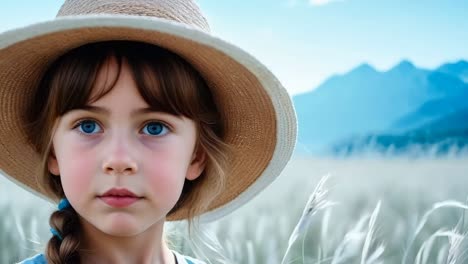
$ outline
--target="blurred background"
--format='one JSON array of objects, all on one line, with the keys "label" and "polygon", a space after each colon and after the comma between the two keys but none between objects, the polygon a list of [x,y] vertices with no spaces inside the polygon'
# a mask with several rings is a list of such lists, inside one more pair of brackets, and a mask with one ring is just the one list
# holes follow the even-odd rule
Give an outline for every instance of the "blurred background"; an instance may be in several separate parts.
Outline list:
[{"label": "blurred background", "polygon": [[[214,34],[245,49],[271,69],[292,95],[299,121],[299,139],[293,158],[277,181],[245,206],[220,221],[202,226],[204,238],[218,244],[218,252],[234,263],[315,263],[468,263],[465,253],[467,227],[464,218],[468,195],[468,35],[467,1],[449,1],[291,0],[217,1],[197,0],[206,15]],[[4,178],[0,176],[0,263],[12,263],[41,251],[49,238],[48,219],[53,206],[29,194]],[[61,1],[4,0],[0,5],[0,32],[53,18],[60,7]],[[314,214],[306,219],[307,228],[301,230],[299,239],[289,245],[289,238],[319,180],[327,173],[330,177],[323,187],[330,191],[321,199],[337,204],[325,208],[313,207]],[[168,226],[168,233],[173,234],[174,247],[188,254],[196,254],[186,233],[184,223],[174,223]]]}]

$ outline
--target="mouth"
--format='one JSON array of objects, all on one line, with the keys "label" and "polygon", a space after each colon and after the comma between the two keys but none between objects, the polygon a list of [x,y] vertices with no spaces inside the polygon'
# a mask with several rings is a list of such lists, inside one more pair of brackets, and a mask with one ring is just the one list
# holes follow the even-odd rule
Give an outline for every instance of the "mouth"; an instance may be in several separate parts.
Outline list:
[{"label": "mouth", "polygon": [[139,196],[127,189],[123,188],[113,188],[98,196],[98,198],[106,204],[111,207],[118,208],[122,208],[127,207],[135,203],[143,198],[143,197]]},{"label": "mouth", "polygon": [[106,197],[117,198],[132,198],[139,199],[143,197],[137,195],[129,190],[124,188],[112,188],[101,195],[97,197],[102,198]]},{"label": "mouth", "polygon": [[143,198],[138,197],[126,196],[114,196],[110,195],[108,196],[100,196],[99,199],[108,205],[108,206],[116,208],[122,208],[127,207],[137,202]]},{"label": "mouth", "polygon": [[137,195],[129,190],[124,188],[113,188],[98,196],[99,199],[106,204],[111,207],[116,208],[121,208],[128,207],[135,203],[143,198],[142,196]]}]

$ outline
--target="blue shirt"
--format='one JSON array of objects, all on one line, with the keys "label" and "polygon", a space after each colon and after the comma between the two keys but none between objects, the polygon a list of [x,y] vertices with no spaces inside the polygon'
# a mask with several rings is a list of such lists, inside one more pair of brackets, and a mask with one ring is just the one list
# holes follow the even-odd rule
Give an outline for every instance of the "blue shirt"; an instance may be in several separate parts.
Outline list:
[{"label": "blue shirt", "polygon": [[[184,256],[174,251],[173,252],[176,257],[178,264],[205,264],[205,263],[199,260],[194,259],[190,257]],[[21,262],[18,263],[21,264],[47,264],[46,257],[42,254],[38,254],[30,258],[26,259]]]},{"label": "blue shirt", "polygon": [[43,254],[37,254],[36,256],[26,259],[21,262],[18,263],[20,264],[47,264],[47,262]]}]

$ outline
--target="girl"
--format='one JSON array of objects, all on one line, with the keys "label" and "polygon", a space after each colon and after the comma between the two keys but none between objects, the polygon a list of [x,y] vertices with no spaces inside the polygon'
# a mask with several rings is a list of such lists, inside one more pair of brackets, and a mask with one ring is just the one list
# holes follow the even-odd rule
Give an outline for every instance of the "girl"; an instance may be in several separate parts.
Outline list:
[{"label": "girl", "polygon": [[190,224],[196,220],[209,221],[216,220],[241,206],[269,184],[278,176],[290,158],[296,139],[296,119],[290,98],[283,87],[263,65],[238,48],[211,35],[206,20],[193,1],[119,0],[67,0],[62,6],[56,19],[3,33],[0,37],[0,98],[1,102],[0,149],[0,167],[7,178],[40,197],[60,205],[50,218],[51,236],[44,252],[21,263],[204,263],[169,249],[163,238],[163,229],[165,221],[188,220]]}]

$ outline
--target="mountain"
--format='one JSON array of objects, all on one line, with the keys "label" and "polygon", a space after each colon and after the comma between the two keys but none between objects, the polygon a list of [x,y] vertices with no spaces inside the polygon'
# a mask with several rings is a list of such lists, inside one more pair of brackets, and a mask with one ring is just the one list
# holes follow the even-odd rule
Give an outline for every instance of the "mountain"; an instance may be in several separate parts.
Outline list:
[{"label": "mountain", "polygon": [[456,77],[465,82],[468,83],[468,61],[460,60],[460,61],[453,63],[449,63],[442,65],[438,68],[435,70],[437,71],[452,75],[452,76]]},{"label": "mountain", "polygon": [[[418,125],[419,117],[411,117],[422,107],[422,116],[429,106],[423,107],[425,103],[451,97],[456,97],[466,90],[466,84],[456,77],[453,72],[433,71],[418,68],[409,61],[404,60],[386,72],[378,71],[368,64],[363,64],[345,74],[332,76],[318,87],[310,92],[298,95],[293,98],[299,120],[299,147],[303,147],[312,152],[323,150],[335,142],[354,136],[373,134],[384,134],[392,129],[400,129]],[[454,67],[444,67],[450,70]],[[437,112],[436,108],[431,109]]]},{"label": "mountain", "polygon": [[424,103],[413,112],[402,117],[390,126],[388,130],[394,130],[399,131],[413,129],[431,121],[451,114],[461,110],[468,106],[468,83],[465,83],[454,77],[448,76],[444,73],[434,73],[428,76],[428,78],[436,82],[446,83],[439,86],[445,86],[445,89],[450,91],[449,95],[442,96]]},{"label": "mountain", "polygon": [[360,154],[380,152],[395,155],[409,154],[414,155],[423,155],[430,154],[436,156],[444,156],[448,154],[468,154],[468,121],[468,107],[437,119],[426,124],[416,129],[398,134],[371,134],[364,136],[360,136],[352,137],[337,143],[329,148],[329,153],[335,155],[346,156]]},{"label": "mountain", "polygon": [[440,133],[442,132],[447,133],[455,131],[461,131],[468,130],[468,102],[464,109],[460,109],[426,124],[418,128],[416,131],[421,131],[427,133]]}]

